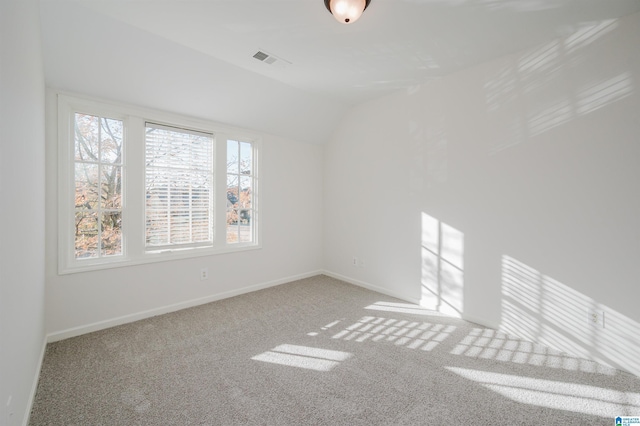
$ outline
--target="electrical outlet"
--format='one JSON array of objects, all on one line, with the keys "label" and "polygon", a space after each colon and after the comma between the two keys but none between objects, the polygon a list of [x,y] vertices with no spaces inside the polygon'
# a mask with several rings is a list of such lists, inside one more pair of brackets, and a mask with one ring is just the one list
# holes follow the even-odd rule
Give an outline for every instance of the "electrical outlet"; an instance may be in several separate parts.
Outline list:
[{"label": "electrical outlet", "polygon": [[202,268],[200,274],[200,280],[207,280],[208,278],[208,268]]},{"label": "electrical outlet", "polygon": [[352,260],[352,265],[353,267],[357,267],[358,265],[358,261],[357,257],[353,257]]}]

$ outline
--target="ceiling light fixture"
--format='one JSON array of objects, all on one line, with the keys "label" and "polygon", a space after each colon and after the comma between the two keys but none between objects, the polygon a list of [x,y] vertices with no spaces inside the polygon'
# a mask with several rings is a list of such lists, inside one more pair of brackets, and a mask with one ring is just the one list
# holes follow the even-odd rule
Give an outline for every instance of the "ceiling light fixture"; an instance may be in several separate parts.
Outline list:
[{"label": "ceiling light fixture", "polygon": [[357,21],[368,6],[371,0],[324,0],[325,6],[340,23],[349,24]]}]

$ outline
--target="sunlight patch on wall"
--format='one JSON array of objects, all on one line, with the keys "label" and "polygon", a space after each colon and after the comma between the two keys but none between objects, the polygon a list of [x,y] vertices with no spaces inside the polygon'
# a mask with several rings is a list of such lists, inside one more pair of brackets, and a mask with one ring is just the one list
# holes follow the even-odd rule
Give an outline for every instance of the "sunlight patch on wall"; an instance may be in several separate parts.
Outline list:
[{"label": "sunlight patch on wall", "polygon": [[557,73],[561,71],[560,59],[561,57],[560,45],[557,40],[535,48],[519,57],[515,66],[518,79],[521,85],[521,89],[524,94],[530,93],[535,91],[557,77]]},{"label": "sunlight patch on wall", "polygon": [[361,343],[366,341],[377,342],[385,342],[411,349],[417,349],[429,352],[450,336],[456,329],[454,325],[437,324],[380,317],[364,316],[355,323],[349,326],[332,336],[331,338]]},{"label": "sunlight patch on wall", "polygon": [[617,369],[586,359],[572,356],[565,353],[540,344],[523,340],[492,329],[475,328],[460,341],[450,353],[454,355],[461,355],[469,357],[549,368],[590,373],[613,376],[617,373]]},{"label": "sunlight patch on wall", "polygon": [[631,82],[631,75],[628,71],[611,78],[599,82],[595,82],[581,89],[577,104],[577,113],[581,115],[590,113],[611,103],[622,99],[632,94],[633,90]]},{"label": "sunlight patch on wall", "polygon": [[618,24],[617,20],[613,19],[610,19],[599,22],[587,24],[564,39],[564,43],[566,54],[571,54],[580,49],[583,48],[592,43],[616,28]]},{"label": "sunlight patch on wall", "polygon": [[[543,274],[531,267],[509,256],[503,256],[502,265],[502,306],[501,331],[535,341],[580,357],[592,359],[640,375],[640,324],[609,307],[600,303],[568,286]],[[597,321],[591,321],[594,313]]]},{"label": "sunlight patch on wall", "polygon": [[351,353],[312,347],[287,344],[283,344],[276,347],[271,350],[255,356],[250,359],[254,360],[287,366],[326,372],[331,370],[336,367],[342,362],[352,357]]},{"label": "sunlight patch on wall", "polygon": [[568,99],[556,99],[549,103],[530,115],[528,122],[530,136],[536,136],[571,120],[573,115],[573,109]]},{"label": "sunlight patch on wall", "polygon": [[623,415],[637,415],[640,411],[640,394],[575,383],[562,382],[515,375],[503,374],[477,370],[453,367],[446,367],[446,369],[464,378],[480,384],[484,387],[512,400],[520,403],[561,410],[565,410],[612,419],[616,416]]},{"label": "sunlight patch on wall", "polygon": [[442,313],[460,318],[463,311],[464,263],[464,233],[442,222],[423,212],[422,217],[422,246],[421,250],[422,264],[421,278],[422,290],[420,306]]},{"label": "sunlight patch on wall", "polygon": [[488,149],[490,155],[522,143],[578,118],[630,96],[634,90],[633,81],[630,72],[620,72],[606,76],[601,76],[586,84],[572,84],[573,73],[589,53],[583,50],[619,26],[617,20],[610,19],[586,24],[569,36],[536,47],[518,56],[508,59],[484,85],[488,114],[487,121],[494,133],[494,145]]},{"label": "sunlight patch on wall", "polygon": [[489,113],[500,109],[502,105],[515,101],[517,98],[517,85],[515,68],[510,64],[502,67],[495,75],[495,76],[485,83],[485,99]]}]

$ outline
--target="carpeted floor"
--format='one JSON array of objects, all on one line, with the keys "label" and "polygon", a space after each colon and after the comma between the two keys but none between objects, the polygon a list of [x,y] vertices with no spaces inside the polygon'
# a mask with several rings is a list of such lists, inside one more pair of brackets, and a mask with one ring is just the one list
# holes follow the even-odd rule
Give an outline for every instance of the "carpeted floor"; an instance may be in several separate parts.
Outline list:
[{"label": "carpeted floor", "polygon": [[398,300],[323,276],[319,276],[50,344],[46,353],[31,417],[30,425],[499,425],[612,425],[616,415],[640,415],[640,378],[593,362],[573,357],[457,319],[445,317]]}]

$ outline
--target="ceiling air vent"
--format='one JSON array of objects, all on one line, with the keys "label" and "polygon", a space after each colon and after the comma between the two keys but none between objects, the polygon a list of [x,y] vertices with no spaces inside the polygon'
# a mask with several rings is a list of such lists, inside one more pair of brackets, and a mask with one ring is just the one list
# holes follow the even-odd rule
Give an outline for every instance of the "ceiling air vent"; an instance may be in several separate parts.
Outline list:
[{"label": "ceiling air vent", "polygon": [[253,55],[253,57],[261,61],[263,61],[269,57],[269,55],[261,51],[259,51]]},{"label": "ceiling air vent", "polygon": [[254,58],[259,60],[269,65],[274,65],[280,68],[286,67],[292,63],[288,61],[269,53],[259,50],[253,56]]}]

